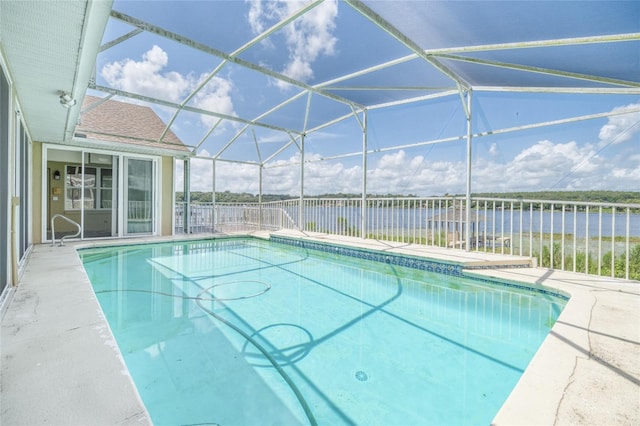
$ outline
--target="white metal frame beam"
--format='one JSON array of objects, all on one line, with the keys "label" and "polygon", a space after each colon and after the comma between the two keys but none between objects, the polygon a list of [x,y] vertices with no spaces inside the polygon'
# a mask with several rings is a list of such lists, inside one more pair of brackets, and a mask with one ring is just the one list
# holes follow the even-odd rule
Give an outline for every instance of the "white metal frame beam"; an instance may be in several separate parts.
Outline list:
[{"label": "white metal frame beam", "polygon": [[135,28],[135,29],[121,36],[102,45],[100,47],[99,51],[101,52],[109,49],[143,32],[143,28]]},{"label": "white metal frame beam", "polygon": [[565,94],[602,94],[625,95],[635,95],[640,94],[640,88],[600,88],[562,87],[526,87],[522,86],[518,87],[490,86],[475,86],[474,89],[477,92],[502,92],[525,93],[542,93]]},{"label": "white metal frame beam", "polygon": [[435,58],[427,53],[421,47],[399,30],[374,11],[359,0],[345,0],[349,5],[365,17],[385,31],[412,51],[416,55],[424,60],[433,66],[455,82],[459,86],[470,90],[470,84]]},{"label": "white metal frame beam", "polygon": [[518,64],[474,58],[464,56],[445,54],[441,54],[437,57],[455,61],[464,62],[494,67],[505,69],[509,69],[528,72],[582,80],[614,85],[640,88],[640,82],[631,81],[573,72]]},{"label": "white metal frame beam", "polygon": [[500,50],[508,50],[547,47],[575,45],[635,41],[640,40],[640,33],[623,33],[619,34],[580,37],[542,40],[522,42],[477,45],[425,50],[426,54],[435,56],[447,54],[453,54]]}]

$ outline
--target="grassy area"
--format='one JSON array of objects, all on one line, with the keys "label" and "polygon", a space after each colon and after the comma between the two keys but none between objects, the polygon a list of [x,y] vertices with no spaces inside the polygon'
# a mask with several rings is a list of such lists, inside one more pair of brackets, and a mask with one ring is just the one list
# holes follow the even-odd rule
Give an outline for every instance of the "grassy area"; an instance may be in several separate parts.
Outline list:
[{"label": "grassy area", "polygon": [[[574,238],[574,234],[569,234],[533,233],[530,239],[528,234],[523,234],[521,248],[519,235],[511,240],[504,246],[474,248],[473,250],[528,256],[538,259],[539,266],[578,272],[594,275],[611,276],[619,278],[626,278],[627,259],[628,258],[629,279],[640,280],[640,237],[630,237],[628,242],[629,246],[629,252],[627,256],[627,239],[623,236],[599,239],[595,236],[588,239],[582,237]],[[383,233],[367,233],[366,238],[386,241],[445,247],[449,245],[451,235],[443,231],[429,236],[424,229],[414,234],[408,232],[404,233],[400,228]],[[354,226],[349,225],[345,218],[340,217],[337,221],[337,234],[359,237],[361,232]],[[309,231],[317,231],[315,222],[308,222],[305,229]],[[323,233],[329,230],[318,230]],[[474,236],[471,241],[477,241]],[[505,238],[510,235],[505,233]]]},{"label": "grassy area", "polygon": [[[625,278],[627,257],[625,238],[614,238],[613,252],[611,239],[604,239],[600,244],[597,238],[589,238],[588,242],[585,238],[578,238],[575,242],[576,247],[575,260],[575,271],[592,275],[611,276],[618,278]],[[433,245],[431,236],[393,235],[388,235],[381,233],[368,233],[367,238],[411,244],[432,245],[443,247],[447,247],[447,236],[442,233],[433,236]],[[522,255],[537,258],[541,267],[551,267],[551,234],[543,234],[541,252],[539,235],[534,237],[531,244],[534,251],[530,252],[530,245],[528,237],[523,239]],[[629,239],[629,279],[640,280],[640,238],[634,237]],[[573,249],[574,241],[573,237],[565,234],[564,243],[564,270],[573,271],[574,258]],[[561,270],[563,258],[560,234],[553,234],[553,267]],[[481,251],[520,255],[519,239],[515,239],[509,247],[495,247],[479,248],[476,250]],[[600,248],[601,256],[597,256]],[[586,248],[588,243],[588,257]]]}]

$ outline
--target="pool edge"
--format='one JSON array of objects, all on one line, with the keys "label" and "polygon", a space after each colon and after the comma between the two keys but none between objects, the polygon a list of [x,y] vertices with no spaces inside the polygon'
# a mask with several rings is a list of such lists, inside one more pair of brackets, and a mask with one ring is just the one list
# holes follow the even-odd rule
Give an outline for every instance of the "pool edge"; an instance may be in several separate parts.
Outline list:
[{"label": "pool edge", "polygon": [[129,373],[119,349],[75,249],[72,245],[61,247],[37,245],[29,256],[24,273],[1,322],[2,348],[0,424],[97,424],[120,424],[151,425],[151,420]]},{"label": "pool edge", "polygon": [[[570,294],[571,299],[516,386],[491,424],[640,424],[640,387],[637,383],[640,328],[640,283],[534,268],[475,270],[473,274],[552,287]],[[94,399],[105,405],[106,415],[111,415],[115,405],[102,389],[95,389],[95,384],[85,384],[84,392],[63,393],[57,380],[46,386],[41,382],[25,381],[16,387],[4,370],[16,368],[4,362],[9,354],[3,337],[2,357],[3,363],[0,423],[62,423],[72,423],[79,406],[91,404]],[[17,291],[44,291],[50,299],[42,298],[55,306],[62,294],[54,288],[56,280],[57,262],[47,261],[39,249],[31,256]],[[10,317],[6,311],[2,322],[2,335],[24,323],[23,332],[30,326],[38,327],[55,326],[41,321],[43,312],[26,310],[24,304],[17,303],[19,293],[13,296],[9,308],[14,313]],[[33,347],[39,341],[34,339],[32,345],[21,344],[11,350],[12,362],[34,360]],[[124,424],[147,424],[140,412],[133,410],[129,418],[117,420]],[[435,253],[463,260],[467,254],[459,250],[443,250]],[[86,353],[81,350],[70,351],[69,368],[74,368],[73,357],[83,361]],[[59,311],[58,316],[65,320],[77,321],[77,313]],[[146,239],[150,242],[164,242],[190,239],[177,236],[170,239]],[[402,251],[402,247],[379,243],[380,249]],[[53,391],[42,404],[36,403],[39,394]],[[79,258],[74,248],[64,251],[67,256]],[[55,357],[56,352],[37,353],[44,358]],[[106,346],[101,345],[114,361],[113,349]],[[43,251],[60,250],[49,246],[39,246]],[[423,247],[416,248],[415,252],[431,252]],[[136,244],[141,240],[127,240],[124,244]],[[353,244],[358,245],[362,240],[353,237]],[[257,238],[269,238],[264,235],[249,234]],[[109,245],[107,241],[90,245]],[[81,274],[76,283],[82,284],[83,279]],[[373,243],[367,240],[365,246],[370,247]],[[83,414],[99,415],[100,411]],[[320,240],[327,241],[327,236],[320,236]],[[122,370],[112,373],[122,376]],[[102,366],[96,364],[95,369],[100,370]],[[20,337],[22,344],[28,340]],[[7,410],[7,403],[14,404]],[[41,274],[32,276],[35,270]]]}]

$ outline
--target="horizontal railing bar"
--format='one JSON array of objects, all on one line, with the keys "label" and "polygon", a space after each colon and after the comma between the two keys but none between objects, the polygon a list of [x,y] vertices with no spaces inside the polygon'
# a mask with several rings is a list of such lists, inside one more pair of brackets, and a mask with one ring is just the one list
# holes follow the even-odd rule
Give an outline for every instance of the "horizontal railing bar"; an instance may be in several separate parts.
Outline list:
[{"label": "horizontal railing bar", "polygon": [[482,201],[486,200],[489,201],[498,200],[508,202],[518,202],[536,204],[564,204],[569,205],[597,207],[600,206],[606,207],[631,208],[640,209],[640,204],[632,203],[619,203],[611,202],[613,203],[601,202],[591,202],[571,201],[530,199],[512,198],[498,198],[472,197],[471,201]]}]

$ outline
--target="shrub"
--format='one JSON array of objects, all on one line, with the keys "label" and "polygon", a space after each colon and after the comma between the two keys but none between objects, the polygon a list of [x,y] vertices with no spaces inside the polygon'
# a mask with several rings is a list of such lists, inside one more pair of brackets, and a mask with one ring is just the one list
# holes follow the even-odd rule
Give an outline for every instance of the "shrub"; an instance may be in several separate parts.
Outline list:
[{"label": "shrub", "polygon": [[640,244],[636,244],[630,251],[629,262],[629,275],[631,279],[640,280]]},{"label": "shrub", "polygon": [[[562,263],[562,255],[560,245],[559,243],[553,243],[553,267],[557,269],[561,267]],[[548,246],[544,245],[542,251],[541,266],[546,267],[551,267],[551,251]]]}]

